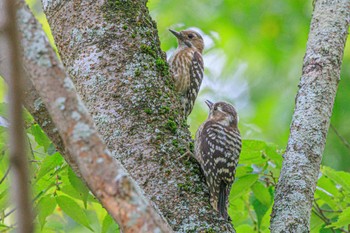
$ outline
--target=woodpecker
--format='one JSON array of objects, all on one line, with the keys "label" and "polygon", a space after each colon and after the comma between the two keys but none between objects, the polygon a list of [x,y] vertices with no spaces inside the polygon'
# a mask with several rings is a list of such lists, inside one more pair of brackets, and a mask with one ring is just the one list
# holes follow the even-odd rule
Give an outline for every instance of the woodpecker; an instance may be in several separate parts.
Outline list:
[{"label": "woodpecker", "polygon": [[235,171],[238,163],[241,150],[241,138],[239,130],[237,126],[238,118],[235,108],[231,104],[224,102],[213,103],[207,100],[206,103],[209,108],[209,115],[206,121],[201,125],[197,131],[195,139],[195,152],[194,156],[199,163],[203,171],[210,193],[210,200],[211,206],[219,213],[217,214],[227,220],[228,218],[227,207],[230,190],[235,178]]},{"label": "woodpecker", "polygon": [[184,110],[185,117],[187,117],[191,112],[193,108],[203,77],[204,64],[203,63],[202,53],[204,48],[204,42],[202,36],[198,33],[192,30],[186,30],[178,32],[174,30],[170,29],[168,30],[177,37],[178,42],[178,46],[176,50],[170,58],[168,62],[175,81],[175,90],[180,94],[182,106]]}]

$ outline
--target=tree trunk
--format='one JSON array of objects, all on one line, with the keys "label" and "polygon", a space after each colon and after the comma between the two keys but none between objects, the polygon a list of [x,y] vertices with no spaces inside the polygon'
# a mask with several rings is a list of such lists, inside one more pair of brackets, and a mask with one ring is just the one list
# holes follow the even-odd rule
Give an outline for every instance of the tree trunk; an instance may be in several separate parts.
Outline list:
[{"label": "tree trunk", "polygon": [[309,232],[311,210],[323,152],[339,80],[344,48],[346,42],[350,17],[350,2],[346,0],[317,0],[313,14],[303,67],[302,76],[299,85],[299,89],[296,99],[296,105],[290,129],[290,136],[285,154],[281,173],[276,190],[275,200],[271,217],[271,232]]},{"label": "tree trunk", "polygon": [[[73,161],[78,168],[80,173],[92,192],[99,200],[106,209],[119,224],[123,232],[172,232],[170,228],[145,197],[120,163],[112,157],[100,138],[90,117],[85,107],[78,96],[73,85],[49,44],[43,32],[39,30],[38,23],[22,2],[19,6],[17,17],[19,22],[20,33],[22,41],[24,64],[32,82],[37,89],[50,114],[55,125],[63,140],[65,146],[69,152],[65,157],[68,162]],[[20,208],[17,212],[24,212]]]},{"label": "tree trunk", "polygon": [[[83,1],[65,2],[58,1],[50,2],[44,1],[43,4],[64,64],[89,110],[99,131],[115,157],[120,159],[129,172],[144,190],[147,196],[155,202],[174,230],[180,232],[213,230],[217,232],[234,232],[231,224],[217,217],[217,213],[209,206],[209,197],[208,192],[199,174],[199,168],[197,164],[177,159],[181,154],[191,147],[190,134],[181,112],[178,99],[173,90],[173,85],[165,59],[164,53],[160,50],[158,37],[155,24],[149,16],[145,1],[105,1],[96,1],[87,2]],[[33,57],[35,61],[41,57]]]}]

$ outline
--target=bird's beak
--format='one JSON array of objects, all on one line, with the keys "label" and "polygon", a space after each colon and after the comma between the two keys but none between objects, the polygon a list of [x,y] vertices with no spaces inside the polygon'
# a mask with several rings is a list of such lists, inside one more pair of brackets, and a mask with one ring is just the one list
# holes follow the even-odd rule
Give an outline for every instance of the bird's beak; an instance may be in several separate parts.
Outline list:
[{"label": "bird's beak", "polygon": [[210,110],[213,104],[211,101],[207,100],[205,102],[209,108]]},{"label": "bird's beak", "polygon": [[171,29],[168,30],[180,40],[183,40],[183,37],[181,33]]}]

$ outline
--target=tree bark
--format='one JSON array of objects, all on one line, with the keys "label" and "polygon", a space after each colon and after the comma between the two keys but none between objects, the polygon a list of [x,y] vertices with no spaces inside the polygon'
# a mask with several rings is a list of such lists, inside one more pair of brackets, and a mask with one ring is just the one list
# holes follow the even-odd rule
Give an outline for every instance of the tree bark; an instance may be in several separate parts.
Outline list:
[{"label": "tree bark", "polygon": [[344,48],[347,39],[350,16],[350,0],[317,0],[314,9],[303,67],[298,93],[296,97],[296,104],[290,130],[290,136],[285,154],[282,168],[276,191],[274,204],[271,216],[271,232],[309,232],[312,203],[319,172],[320,165],[325,144],[334,102],[339,80]]},{"label": "tree bark", "polygon": [[179,156],[190,147],[191,138],[179,104],[178,98],[173,90],[173,83],[169,74],[165,56],[161,50],[155,23],[150,17],[145,1],[74,1],[68,2],[54,1],[43,1],[44,11],[47,17],[64,65],[72,78],[78,91],[93,117],[95,123],[115,158],[119,159],[144,190],[147,196],[155,202],[174,230],[178,232],[214,230],[218,232],[235,231],[229,223],[217,217],[217,213],[209,206],[208,194],[201,178],[198,165],[178,160]]},{"label": "tree bark", "polygon": [[[179,232],[212,230],[218,232],[234,232],[231,224],[217,217],[217,213],[210,209],[208,192],[199,174],[199,165],[177,159],[181,154],[191,147],[190,133],[182,116],[177,97],[172,88],[172,81],[169,75],[164,53],[160,50],[158,37],[155,24],[149,16],[145,1],[137,2],[82,2],[49,2],[43,1],[43,5],[49,20],[65,66],[73,78],[79,93],[87,104],[97,126],[115,157],[120,159],[144,190],[147,196],[153,200],[168,220],[174,230]],[[36,51],[35,45],[45,43],[45,47],[49,44],[45,41],[38,42],[37,38],[24,37],[33,51],[27,54],[41,54],[42,51]],[[41,56],[28,56],[38,64],[45,63],[46,59]],[[37,75],[32,63],[25,68],[31,77]],[[29,29],[23,28],[23,35]],[[41,102],[34,97],[36,104]],[[48,65],[46,69],[54,69]],[[34,96],[28,92],[27,96]]]},{"label": "tree bark", "polygon": [[31,71],[29,76],[40,94],[64,142],[65,147],[69,150],[71,156],[67,161],[74,161],[78,167],[83,178],[91,190],[111,215],[119,224],[123,232],[170,232],[172,231],[165,221],[155,210],[148,200],[144,197],[139,188],[129,176],[121,164],[116,160],[110,156],[110,153],[100,138],[86,109],[77,95],[73,84],[67,76],[63,68],[42,32],[38,30],[38,25],[32,14],[28,10],[22,2],[21,7],[18,12],[18,19],[20,23],[20,33],[22,37],[22,43],[25,65],[26,69]]},{"label": "tree bark", "polygon": [[[30,79],[29,75],[43,75],[40,70],[40,67],[34,66],[29,67],[25,61],[23,65],[26,72],[23,72],[23,105],[33,117],[50,139],[55,145],[57,150],[61,153],[77,175],[81,177],[80,173],[75,161],[71,160],[71,156],[65,154],[69,153],[64,147],[63,142],[51,117],[39,94],[33,85]],[[23,59],[30,61],[40,59],[40,63],[47,61],[51,58],[56,58],[56,54],[52,49],[43,32],[41,26],[30,12],[30,10],[22,3],[17,11],[17,16],[19,23],[19,27],[21,27],[23,33],[30,29],[26,26],[31,24],[31,29],[35,31],[36,38],[25,37],[20,31],[22,47],[30,45],[33,51],[23,54]],[[1,35],[0,38],[0,75],[8,84],[10,81],[10,69],[11,65],[10,57],[6,52],[8,49],[8,43],[5,36]],[[38,56],[40,57],[33,57],[33,54],[40,54],[38,44],[43,45],[42,48],[48,55],[48,57]],[[63,66],[55,68],[61,72],[65,73]],[[26,18],[26,22],[22,17],[25,15],[31,15],[30,18]]]},{"label": "tree bark", "polygon": [[33,232],[33,215],[30,195],[30,191],[28,167],[28,163],[26,155],[25,135],[23,123],[22,101],[23,97],[22,92],[22,76],[23,72],[22,67],[21,51],[20,42],[17,30],[16,7],[15,2],[11,0],[8,0],[0,3],[0,37],[5,37],[8,43],[8,47],[1,51],[7,55],[9,62],[8,66],[9,74],[9,120],[10,124],[9,129],[9,158],[11,170],[11,187],[12,199],[15,204],[16,208],[22,210],[16,212],[16,224],[17,222],[16,232],[21,233],[27,232],[29,233]]},{"label": "tree bark", "polygon": [[173,83],[169,74],[165,56],[161,50],[155,23],[149,15],[145,0],[141,1],[72,1],[68,2],[54,1],[43,1],[44,10],[46,14],[64,65],[75,83],[78,92],[87,106],[99,130],[115,158],[119,159],[144,190],[149,198],[155,202],[174,230],[181,232],[192,231],[202,231],[211,228],[219,232],[233,231],[232,226],[228,223],[218,218],[216,213],[209,206],[207,191],[199,175],[199,168],[197,164],[187,163],[178,159],[181,153],[190,147],[191,138],[176,95],[173,89]]}]

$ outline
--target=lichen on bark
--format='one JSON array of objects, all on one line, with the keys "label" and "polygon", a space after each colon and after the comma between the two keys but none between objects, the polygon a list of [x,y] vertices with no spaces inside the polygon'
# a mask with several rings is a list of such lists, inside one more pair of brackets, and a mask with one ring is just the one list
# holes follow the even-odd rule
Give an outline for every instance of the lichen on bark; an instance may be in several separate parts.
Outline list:
[{"label": "lichen on bark", "polygon": [[181,111],[178,97],[173,88],[173,84],[166,61],[165,54],[161,49],[155,22],[150,17],[146,5],[146,1],[115,1],[109,0],[92,2],[65,2],[55,6],[50,3],[44,8],[63,62],[73,80],[77,90],[92,116],[97,127],[115,158],[119,159],[143,189],[148,197],[153,201],[170,223],[174,230],[181,232],[214,230],[218,232],[234,232],[231,224],[218,218],[216,214],[209,205],[207,190],[200,175],[198,164],[192,162],[184,161],[179,158],[185,151],[193,146],[188,127]]},{"label": "lichen on bark", "polygon": [[299,85],[299,89],[296,99],[296,104],[292,121],[287,149],[284,155],[284,160],[276,191],[274,204],[271,216],[271,232],[310,232],[310,217],[313,198],[319,173],[320,165],[325,144],[334,102],[339,80],[344,48],[347,37],[350,18],[350,1],[338,0],[317,0],[313,14],[304,62],[302,76]]}]

